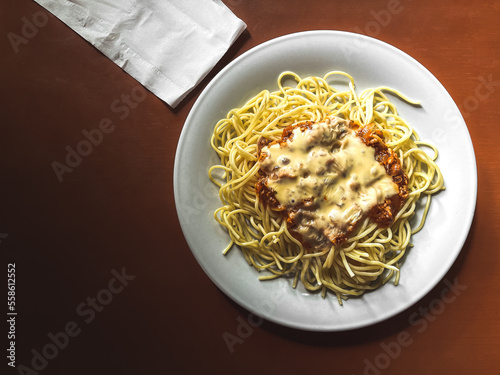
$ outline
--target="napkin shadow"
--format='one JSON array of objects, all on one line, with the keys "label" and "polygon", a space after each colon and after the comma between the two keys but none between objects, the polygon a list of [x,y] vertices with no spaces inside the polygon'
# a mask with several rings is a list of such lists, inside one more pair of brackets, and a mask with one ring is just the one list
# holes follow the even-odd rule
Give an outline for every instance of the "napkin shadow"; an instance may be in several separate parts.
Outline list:
[{"label": "napkin shadow", "polygon": [[[408,334],[417,335],[420,333],[413,333],[417,325],[421,328],[425,315],[421,315],[421,309],[428,309],[437,300],[441,301],[444,288],[448,288],[450,283],[453,284],[459,274],[466,260],[471,247],[472,239],[474,235],[475,219],[474,219],[469,233],[465,243],[459,255],[453,265],[441,281],[424,297],[406,310],[391,318],[382,322],[366,327],[352,330],[335,332],[327,332],[307,331],[288,327],[264,320],[260,328],[272,334],[288,340],[303,344],[322,347],[345,347],[372,343],[386,339],[403,331],[408,330]],[[243,316],[248,316],[250,313],[227,297],[227,298]],[[428,323],[427,327],[431,327],[432,323]],[[393,336],[392,341],[397,340]]]},{"label": "napkin shadow", "polygon": [[235,58],[238,53],[245,43],[249,40],[251,36],[248,30],[249,29],[245,29],[217,63],[195,88],[184,98],[181,101],[175,108],[172,107],[166,103],[167,107],[174,113],[176,114],[195,97],[201,93],[209,82],[228,64]]}]

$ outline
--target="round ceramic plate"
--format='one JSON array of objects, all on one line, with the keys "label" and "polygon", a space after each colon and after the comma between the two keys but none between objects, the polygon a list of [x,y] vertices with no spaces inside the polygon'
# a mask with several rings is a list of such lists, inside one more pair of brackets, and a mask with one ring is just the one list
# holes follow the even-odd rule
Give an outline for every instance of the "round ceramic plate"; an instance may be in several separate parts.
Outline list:
[{"label": "round ceramic plate", "polygon": [[[425,67],[403,52],[379,40],[352,33],[333,31],[314,31],[288,35],[263,43],[242,55],[227,66],[213,79],[195,103],[184,125],[177,148],[174,172],[174,190],[177,212],[184,235],[196,259],[213,282],[232,299],[251,312],[265,319],[287,326],[306,330],[335,331],[359,328],[390,318],[417,302],[441,280],[452,265],[462,248],[470,228],[476,203],[477,175],[473,146],[465,123],[455,103],[442,85]],[[217,121],[225,116],[229,110],[239,106],[263,89],[278,90],[276,80],[280,73],[289,69],[304,77],[308,75],[322,76],[330,70],[342,70],[354,76],[357,91],[380,86],[388,86],[400,91],[409,97],[421,101],[421,106],[411,106],[394,97],[393,100],[402,116],[414,127],[422,139],[435,144],[439,150],[438,164],[444,176],[446,188],[434,198],[424,229],[412,237],[413,247],[406,255],[399,285],[388,284],[359,298],[352,298],[339,305],[335,296],[331,294],[324,299],[318,294],[308,293],[303,287],[291,288],[291,280],[281,279],[263,282],[258,280],[260,274],[246,263],[239,249],[235,246],[225,257],[222,252],[229,242],[229,235],[213,220],[213,211],[220,206],[216,188],[207,177],[208,167],[219,162],[217,156],[210,146],[210,137]]]}]

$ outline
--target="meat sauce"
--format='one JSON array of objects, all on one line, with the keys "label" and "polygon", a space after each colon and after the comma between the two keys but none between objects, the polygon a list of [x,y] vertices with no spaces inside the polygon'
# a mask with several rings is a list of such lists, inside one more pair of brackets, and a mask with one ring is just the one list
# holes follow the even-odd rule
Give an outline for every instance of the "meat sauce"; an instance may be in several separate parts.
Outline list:
[{"label": "meat sauce", "polygon": [[376,129],[372,125],[360,126],[338,117],[330,116],[320,122],[307,122],[291,126],[284,129],[280,139],[273,141],[261,138],[258,143],[260,171],[260,177],[256,185],[256,192],[260,200],[273,210],[279,212],[286,218],[288,227],[295,237],[309,249],[321,249],[334,245],[339,246],[343,244],[361,221],[367,216],[381,227],[389,227],[408,195],[408,179],[396,154],[384,144],[382,132]]}]

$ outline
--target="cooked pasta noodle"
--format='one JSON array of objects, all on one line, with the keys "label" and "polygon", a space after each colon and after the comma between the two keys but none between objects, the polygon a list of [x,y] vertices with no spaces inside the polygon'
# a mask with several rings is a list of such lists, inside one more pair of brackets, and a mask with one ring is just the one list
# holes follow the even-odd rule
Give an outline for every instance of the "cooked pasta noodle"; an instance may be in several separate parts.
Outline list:
[{"label": "cooked pasta noodle", "polygon": [[[333,70],[323,77],[308,77],[303,79],[293,72],[283,72],[277,80],[279,89],[274,92],[262,91],[239,108],[233,109],[216,124],[210,143],[220,158],[220,164],[212,166],[209,171],[209,177],[219,188],[219,197],[223,205],[215,211],[214,218],[228,231],[231,241],[223,253],[227,253],[234,245],[238,246],[248,263],[266,274],[259,279],[266,280],[287,276],[292,279],[294,288],[300,282],[309,292],[319,291],[324,297],[328,291],[335,293],[340,304],[350,296],[358,296],[369,290],[375,289],[393,278],[396,286],[400,278],[400,266],[407,248],[411,246],[410,236],[422,229],[431,201],[431,196],[444,188],[443,177],[435,161],[439,154],[435,147],[420,140],[416,132],[398,113],[386,94],[390,93],[413,105],[419,104],[386,86],[365,90],[358,95],[355,90],[354,80],[348,73]],[[279,139],[285,127],[306,121],[319,121],[331,115],[350,120],[361,126],[373,123],[375,128],[382,131],[386,145],[396,153],[408,178],[408,197],[389,228],[381,228],[367,217],[358,224],[357,228],[342,245],[321,249],[308,249],[290,233],[285,219],[258,199],[255,186],[259,177],[258,142],[260,138]],[[427,199],[420,223],[413,229],[409,221],[415,214],[417,202],[422,195]],[[348,89],[339,90],[328,83],[334,79],[348,80]],[[285,86],[285,79],[295,81],[297,85]],[[432,149],[432,156],[425,152],[424,148]]]}]

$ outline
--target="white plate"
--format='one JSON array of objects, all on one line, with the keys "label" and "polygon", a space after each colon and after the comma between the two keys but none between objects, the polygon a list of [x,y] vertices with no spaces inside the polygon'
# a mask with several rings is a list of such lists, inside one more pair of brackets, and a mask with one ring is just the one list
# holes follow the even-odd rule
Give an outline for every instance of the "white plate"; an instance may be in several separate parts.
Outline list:
[{"label": "white plate", "polygon": [[[179,220],[186,239],[199,264],[218,287],[232,299],[251,312],[263,318],[289,327],[320,331],[336,331],[358,328],[379,322],[394,316],[418,301],[442,279],[457,257],[467,237],[475,209],[477,186],[477,175],[473,146],[465,123],[455,103],[440,82],[424,67],[405,53],[381,41],[356,34],[336,31],[313,31],[288,35],[263,43],[234,60],[213,79],[195,103],[186,121],[179,140],[174,169],[174,194]],[[215,123],[231,109],[239,106],[263,89],[277,90],[276,78],[284,70],[291,70],[302,76],[311,75],[322,76],[330,70],[344,70],[354,77],[358,91],[383,85],[398,89],[407,96],[421,101],[422,107],[413,107],[394,98],[400,114],[412,124],[422,138],[437,145],[440,152],[438,163],[444,176],[446,187],[432,202],[431,209],[424,229],[413,237],[414,248],[408,252],[402,270],[400,283],[397,287],[390,283],[375,291],[358,298],[351,298],[340,307],[334,294],[324,299],[319,295],[307,293],[303,287],[292,289],[288,280],[280,279],[264,282],[258,280],[259,273],[247,264],[238,248],[234,247],[226,257],[221,252],[229,240],[228,234],[213,220],[213,212],[220,204],[216,189],[207,178],[207,169],[219,160],[208,143]],[[188,298],[196,298],[196,292]]]}]

